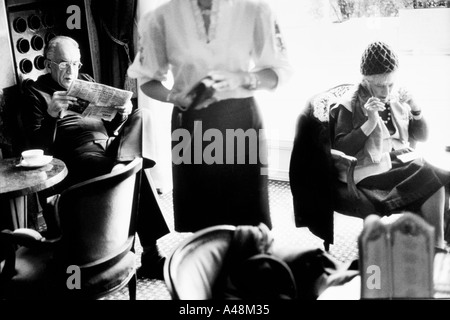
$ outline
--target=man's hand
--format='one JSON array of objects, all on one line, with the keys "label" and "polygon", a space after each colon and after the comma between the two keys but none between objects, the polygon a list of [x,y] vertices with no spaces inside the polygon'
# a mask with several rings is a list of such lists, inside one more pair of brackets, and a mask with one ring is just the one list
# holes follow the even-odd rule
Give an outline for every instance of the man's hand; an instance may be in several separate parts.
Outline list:
[{"label": "man's hand", "polygon": [[56,91],[53,95],[50,103],[47,109],[47,112],[51,117],[56,118],[62,118],[66,115],[68,106],[77,102],[77,98],[72,96],[67,95],[67,91]]},{"label": "man's hand", "polygon": [[130,100],[128,100],[127,103],[121,106],[115,106],[115,108],[119,114],[123,117],[127,116],[130,114],[131,114],[133,106]]}]

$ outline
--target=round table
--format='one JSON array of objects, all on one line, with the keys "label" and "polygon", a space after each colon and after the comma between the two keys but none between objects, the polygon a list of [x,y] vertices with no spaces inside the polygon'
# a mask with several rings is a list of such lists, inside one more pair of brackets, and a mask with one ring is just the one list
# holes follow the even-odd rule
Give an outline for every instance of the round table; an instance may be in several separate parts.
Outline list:
[{"label": "round table", "polygon": [[29,195],[49,188],[61,182],[67,176],[68,172],[67,168],[64,162],[54,157],[51,162],[44,166],[37,168],[27,168],[19,166],[20,158],[0,159],[0,198],[8,200],[14,229],[19,228],[27,227],[27,195]]}]

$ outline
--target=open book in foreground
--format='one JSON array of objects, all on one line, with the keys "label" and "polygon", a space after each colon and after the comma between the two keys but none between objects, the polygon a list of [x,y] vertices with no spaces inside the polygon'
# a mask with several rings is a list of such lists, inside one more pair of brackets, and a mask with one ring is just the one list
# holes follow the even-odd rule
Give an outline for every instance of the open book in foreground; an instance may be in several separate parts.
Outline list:
[{"label": "open book in foreground", "polygon": [[435,241],[434,228],[419,216],[409,212],[403,212],[399,218],[392,222],[384,221],[377,216],[372,215],[366,218],[363,230],[358,239],[361,280],[361,299],[432,299],[435,293],[434,282],[434,245]]},{"label": "open book in foreground", "polygon": [[78,99],[77,103],[69,106],[68,110],[76,112],[80,114],[84,117],[90,117],[102,119],[110,121],[115,117],[117,110],[113,107],[123,105],[132,98],[133,92],[116,88],[102,84],[76,79],[72,83],[67,93],[68,95],[79,98]]}]

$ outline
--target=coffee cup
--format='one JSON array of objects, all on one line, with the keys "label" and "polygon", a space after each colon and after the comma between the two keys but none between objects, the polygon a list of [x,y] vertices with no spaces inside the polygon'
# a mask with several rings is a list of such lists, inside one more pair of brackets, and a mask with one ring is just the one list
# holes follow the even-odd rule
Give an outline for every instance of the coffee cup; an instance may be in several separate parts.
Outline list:
[{"label": "coffee cup", "polygon": [[33,165],[38,164],[42,161],[44,155],[44,151],[41,149],[32,149],[24,151],[21,153],[22,159],[22,161],[29,165]]}]

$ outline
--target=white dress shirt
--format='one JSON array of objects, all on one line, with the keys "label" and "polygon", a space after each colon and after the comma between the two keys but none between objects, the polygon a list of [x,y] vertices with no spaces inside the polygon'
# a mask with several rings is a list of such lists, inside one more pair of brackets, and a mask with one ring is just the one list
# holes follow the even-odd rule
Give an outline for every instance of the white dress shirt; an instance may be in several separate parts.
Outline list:
[{"label": "white dress shirt", "polygon": [[[139,79],[141,84],[151,80],[166,81],[169,70],[173,73],[174,86],[173,93],[182,92],[191,87],[213,70],[223,70],[232,72],[245,71],[256,71],[268,68],[274,69],[278,76],[278,84],[283,83],[291,75],[291,67],[288,61],[284,42],[273,12],[267,3],[262,0],[213,0],[210,16],[210,26],[207,32],[196,0],[172,0],[162,5],[144,16],[139,25],[139,49],[133,63],[127,72],[130,77]],[[242,87],[235,90],[220,92],[219,100],[230,98],[243,98],[252,96],[253,92]]]}]

